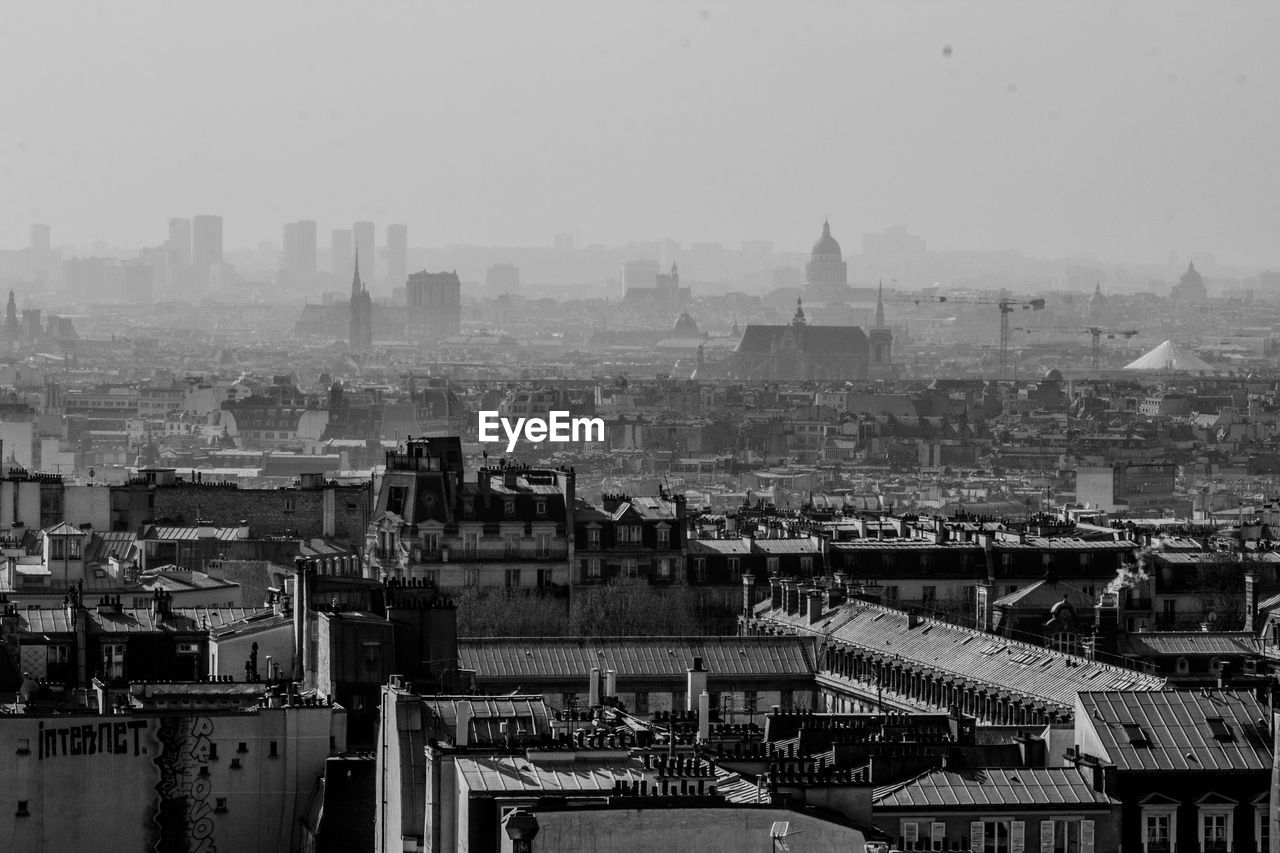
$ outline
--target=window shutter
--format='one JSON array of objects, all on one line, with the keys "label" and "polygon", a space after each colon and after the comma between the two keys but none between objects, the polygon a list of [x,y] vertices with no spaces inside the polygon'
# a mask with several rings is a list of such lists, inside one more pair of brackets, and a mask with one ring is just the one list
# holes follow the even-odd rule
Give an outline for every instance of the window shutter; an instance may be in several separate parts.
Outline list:
[{"label": "window shutter", "polygon": [[1081,853],[1095,853],[1095,825],[1093,820],[1080,820],[1080,841]]},{"label": "window shutter", "polygon": [[982,821],[974,821],[970,823],[970,849],[971,853],[983,853],[984,846],[984,825]]},{"label": "window shutter", "polygon": [[946,823],[935,821],[930,824],[932,847],[935,850],[943,850],[945,846],[946,834]]},{"label": "window shutter", "polygon": [[1042,820],[1040,823],[1040,849],[1041,853],[1054,853],[1055,829],[1055,824],[1053,820]]},{"label": "window shutter", "polygon": [[1025,848],[1025,822],[1021,821],[1012,821],[1010,827],[1010,853],[1026,853]]},{"label": "window shutter", "polygon": [[902,826],[904,841],[908,844],[914,844],[918,842],[918,824],[913,821],[904,821]]},{"label": "window shutter", "polygon": [[1145,814],[1144,813],[1141,823],[1141,838],[1145,851],[1149,838],[1149,826],[1150,816]]}]

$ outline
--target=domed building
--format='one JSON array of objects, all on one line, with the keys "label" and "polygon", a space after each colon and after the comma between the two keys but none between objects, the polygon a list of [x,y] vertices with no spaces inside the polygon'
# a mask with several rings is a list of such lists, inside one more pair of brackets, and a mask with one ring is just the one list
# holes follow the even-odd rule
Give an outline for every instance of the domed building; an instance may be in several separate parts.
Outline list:
[{"label": "domed building", "polygon": [[679,339],[688,338],[697,338],[701,336],[700,330],[695,320],[686,311],[681,313],[674,326],[672,337]]},{"label": "domed building", "polygon": [[1190,262],[1187,269],[1181,277],[1178,284],[1171,289],[1171,296],[1175,301],[1188,302],[1203,301],[1207,299],[1207,290],[1203,278],[1192,262]]},{"label": "domed building", "polygon": [[843,259],[842,250],[837,240],[832,236],[829,221],[824,221],[822,234],[812,247],[810,259],[806,265],[806,298],[823,302],[823,297],[841,294],[848,286],[848,277],[847,264]]}]

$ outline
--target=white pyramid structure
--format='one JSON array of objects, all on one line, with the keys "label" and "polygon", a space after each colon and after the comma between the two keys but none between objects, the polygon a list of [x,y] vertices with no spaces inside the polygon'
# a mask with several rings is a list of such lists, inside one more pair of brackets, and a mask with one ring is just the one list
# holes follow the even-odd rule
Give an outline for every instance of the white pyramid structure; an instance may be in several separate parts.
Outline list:
[{"label": "white pyramid structure", "polygon": [[1197,372],[1213,372],[1214,368],[1195,354],[1180,348],[1171,340],[1167,340],[1124,367],[1125,370]]}]

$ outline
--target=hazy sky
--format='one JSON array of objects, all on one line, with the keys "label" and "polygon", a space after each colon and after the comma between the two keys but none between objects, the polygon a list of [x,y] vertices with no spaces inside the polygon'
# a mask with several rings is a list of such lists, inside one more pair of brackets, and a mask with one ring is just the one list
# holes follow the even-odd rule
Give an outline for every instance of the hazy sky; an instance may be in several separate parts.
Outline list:
[{"label": "hazy sky", "polygon": [[323,245],[330,229],[362,219],[409,224],[411,244],[549,245],[555,232],[577,232],[584,243],[672,237],[683,242],[768,239],[781,248],[808,250],[826,214],[847,252],[857,251],[861,232],[903,223],[938,248],[1016,248],[1039,256],[1083,252],[1142,261],[1203,250],[1246,265],[1280,262],[1280,2],[1137,2],[722,2],[289,2],[0,2],[0,247],[24,246],[31,221],[52,223],[55,243],[158,244],[172,215],[223,214],[228,248],[278,240],[284,220],[317,219]]}]

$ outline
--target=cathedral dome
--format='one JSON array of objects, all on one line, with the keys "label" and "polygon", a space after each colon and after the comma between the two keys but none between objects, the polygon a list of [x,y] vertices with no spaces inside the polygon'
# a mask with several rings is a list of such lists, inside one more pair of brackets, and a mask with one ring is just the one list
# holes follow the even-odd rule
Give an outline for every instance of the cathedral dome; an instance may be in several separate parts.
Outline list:
[{"label": "cathedral dome", "polygon": [[696,322],[686,311],[681,314],[675,324],[673,332],[675,338],[694,338],[700,336],[700,331]]},{"label": "cathedral dome", "polygon": [[1199,286],[1203,284],[1203,279],[1199,271],[1195,269],[1193,262],[1190,262],[1188,268],[1181,277],[1180,284],[1187,285]]},{"label": "cathedral dome", "polygon": [[832,237],[829,222],[824,221],[823,232],[821,237],[815,242],[811,253],[813,257],[826,256],[830,256],[838,259],[842,258],[842,251],[838,242]]}]

